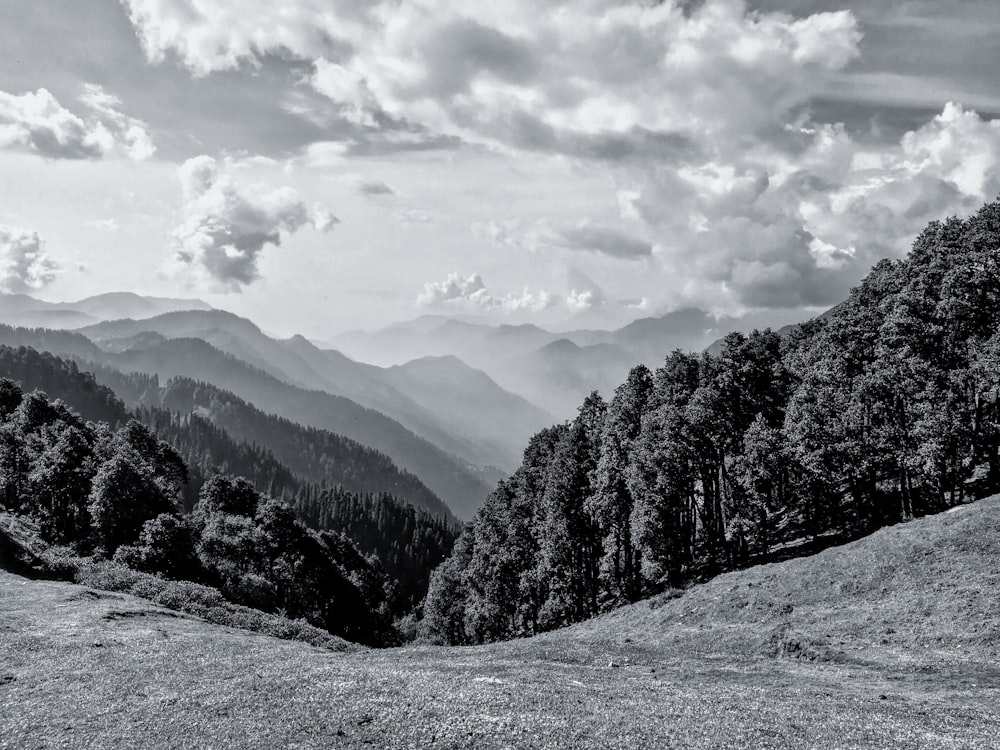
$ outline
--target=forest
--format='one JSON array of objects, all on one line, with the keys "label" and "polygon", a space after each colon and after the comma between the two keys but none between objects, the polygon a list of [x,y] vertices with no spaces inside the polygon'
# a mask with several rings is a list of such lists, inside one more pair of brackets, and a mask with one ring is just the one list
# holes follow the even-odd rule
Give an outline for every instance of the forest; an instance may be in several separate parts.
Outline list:
[{"label": "forest", "polygon": [[[327,482],[312,482],[296,474],[259,445],[238,441],[207,419],[152,406],[129,412],[111,391],[73,363],[25,347],[0,349],[0,403],[0,503],[7,511],[33,519],[43,540],[75,555],[107,560],[168,579],[190,581],[215,587],[231,602],[305,621],[341,637],[371,645],[388,645],[400,639],[395,622],[409,614],[423,597],[431,570],[448,554],[456,533],[453,520],[412,507],[386,492],[353,492]],[[25,393],[15,380],[42,386],[59,397],[54,399],[38,389]]]},{"label": "forest", "polygon": [[575,420],[538,432],[526,448],[521,466],[497,487],[457,540],[453,553],[433,575],[423,611],[423,634],[440,643],[471,644],[536,634],[582,620],[627,603],[735,569],[870,533],[878,528],[946,509],[1000,488],[1000,428],[997,402],[1000,383],[1000,202],[992,202],[970,217],[930,223],[915,241],[906,260],[881,260],[846,300],[824,316],[781,333],[768,330],[727,335],[718,354],[671,352],[658,369],[636,366],[608,401],[595,392],[582,403]]}]

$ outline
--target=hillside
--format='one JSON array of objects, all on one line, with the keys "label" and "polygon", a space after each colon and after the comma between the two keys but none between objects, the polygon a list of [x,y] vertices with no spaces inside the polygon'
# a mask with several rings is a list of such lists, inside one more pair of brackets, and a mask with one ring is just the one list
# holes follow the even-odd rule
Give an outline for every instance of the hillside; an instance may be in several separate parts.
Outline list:
[{"label": "hillside", "polygon": [[1000,498],[993,498],[880,531],[864,539],[810,557],[724,575],[674,598],[646,601],[567,629],[528,639],[471,648],[414,647],[342,654],[205,623],[127,596],[0,572],[0,734],[8,747],[72,746],[161,747],[177,746],[305,747],[620,748],[921,748],[994,748],[1000,724],[999,616],[994,605],[1000,595]]},{"label": "hillside", "polygon": [[[0,345],[29,346],[57,354],[77,357],[87,366],[93,363],[122,372],[139,372],[156,375],[163,380],[177,376],[208,382],[231,392],[268,412],[306,426],[330,431],[386,454],[400,467],[415,474],[460,517],[470,517],[490,489],[487,482],[467,464],[383,414],[346,398],[323,391],[294,386],[261,368],[249,364],[199,338],[163,338],[143,336],[140,348],[111,347],[113,351],[103,351],[82,334],[62,331],[31,330],[0,325]],[[134,331],[134,321],[117,321],[107,329],[128,338],[141,334],[141,327]],[[232,321],[241,326],[253,326],[250,322],[225,313],[210,313],[210,317]],[[181,314],[167,319],[191,320]]]},{"label": "hillside", "polygon": [[[533,432],[552,421],[552,416],[503,390],[489,378],[456,360],[438,362],[429,384],[425,366],[386,369],[354,361],[334,350],[320,349],[300,335],[283,341],[267,336],[251,321],[220,310],[194,310],[173,312],[146,319],[109,321],[81,329],[81,333],[108,349],[138,353],[159,343],[154,334],[166,339],[200,339],[288,384],[341,396],[382,413],[439,448],[477,466],[498,465],[509,471],[517,465],[524,442]],[[462,387],[452,389],[443,397],[439,379],[462,380]],[[507,417],[507,425],[497,425]]]},{"label": "hillside", "polygon": [[460,517],[469,517],[489,490],[463,463],[383,414],[336,395],[289,385],[268,374],[216,349],[202,339],[189,339],[171,339],[141,351],[133,350],[106,357],[104,361],[122,372],[138,371],[157,374],[161,379],[182,376],[212,383],[271,413],[306,426],[330,431],[387,454],[399,467],[415,474]]},{"label": "hillside", "polygon": [[367,448],[354,441],[327,431],[306,427],[294,422],[267,414],[230,393],[209,384],[197,382],[184,378],[173,378],[157,393],[159,400],[156,405],[174,412],[197,415],[210,421],[238,440],[259,445],[267,445],[276,458],[299,476],[310,482],[332,486],[340,486],[349,491],[363,493],[388,492],[440,518],[453,518],[447,507],[415,476],[398,468],[386,455]]},{"label": "hillside", "polygon": [[439,422],[456,435],[473,436],[486,449],[485,457],[508,472],[519,464],[524,446],[531,435],[554,421],[554,417],[527,400],[504,389],[482,371],[470,367],[455,356],[421,358],[379,371],[380,379],[431,409]]}]

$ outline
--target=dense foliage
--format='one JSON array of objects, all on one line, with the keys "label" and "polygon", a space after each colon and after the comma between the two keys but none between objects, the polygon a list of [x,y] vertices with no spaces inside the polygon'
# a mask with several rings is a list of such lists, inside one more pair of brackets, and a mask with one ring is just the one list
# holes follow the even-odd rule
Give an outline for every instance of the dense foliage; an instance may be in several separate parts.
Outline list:
[{"label": "dense foliage", "polygon": [[[75,365],[32,349],[0,347],[0,373],[26,383],[42,382],[95,420],[86,421],[62,399],[51,400],[42,392],[26,393],[9,377],[0,382],[0,501],[7,510],[34,517],[45,540],[115,559],[137,570],[216,586],[234,602],[305,619],[344,637],[369,643],[388,643],[397,637],[390,620],[409,612],[424,596],[430,571],[446,557],[457,532],[452,521],[415,508],[386,493],[356,493],[301,478],[259,445],[237,441],[207,418],[149,406],[130,414],[112,393]],[[139,384],[151,398],[157,391],[155,379],[140,376],[124,380]]]},{"label": "dense foliage", "polygon": [[85,422],[61,400],[51,401],[39,390],[24,394],[11,379],[0,380],[0,482],[4,506],[10,511],[36,519],[43,540],[73,547],[80,553],[95,552],[136,569],[166,577],[201,582],[217,587],[232,601],[308,622],[350,639],[376,644],[393,640],[389,606],[396,586],[375,561],[365,559],[341,534],[312,532],[296,519],[292,508],[259,493],[248,481],[218,474],[204,483],[194,514],[184,515],[180,498],[189,473],[179,454],[139,421],[131,420],[115,431],[104,422]]},{"label": "dense foliage", "polygon": [[931,223],[919,237],[906,261],[881,261],[844,303],[823,320],[810,322],[783,336],[769,330],[727,336],[718,355],[672,352],[656,371],[637,366],[607,404],[596,393],[586,400],[574,421],[542,431],[531,440],[520,468],[496,489],[459,539],[451,557],[434,573],[424,608],[426,634],[448,643],[472,643],[531,634],[578,621],[652,593],[765,558],[811,538],[851,536],[946,508],[1000,486],[1000,431],[997,402],[1000,391],[1000,203],[991,203],[968,219]]},{"label": "dense foliage", "polygon": [[249,443],[268,446],[278,460],[299,476],[311,482],[326,482],[360,494],[386,491],[436,515],[450,517],[449,509],[414,475],[398,468],[386,454],[374,450],[346,437],[324,430],[308,427],[264,412],[229,392],[208,383],[177,377],[169,380],[160,391],[160,403],[163,408],[180,413],[200,413],[235,438]]}]

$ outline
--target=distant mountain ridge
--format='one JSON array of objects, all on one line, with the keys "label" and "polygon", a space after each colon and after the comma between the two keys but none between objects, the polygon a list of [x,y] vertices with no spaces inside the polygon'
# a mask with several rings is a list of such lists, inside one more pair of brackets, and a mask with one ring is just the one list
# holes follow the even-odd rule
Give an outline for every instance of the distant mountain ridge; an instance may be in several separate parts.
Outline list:
[{"label": "distant mountain ridge", "polygon": [[372,332],[351,331],[334,338],[332,344],[352,358],[387,366],[427,356],[456,356],[471,367],[482,370],[504,388],[563,419],[569,419],[588,392],[599,389],[606,397],[638,361],[655,368],[671,350],[700,351],[730,331],[788,324],[787,315],[766,313],[735,318],[717,318],[703,310],[688,307],[657,317],[640,318],[615,330],[580,329],[563,332],[549,331],[533,324],[498,325],[460,320],[438,315],[425,315],[411,321],[396,323]]},{"label": "distant mountain ridge", "polygon": [[113,292],[93,296],[72,302],[48,302],[23,294],[0,293],[0,320],[9,325],[31,328],[42,327],[74,329],[105,320],[124,318],[143,318],[178,310],[211,310],[211,306],[199,299],[185,299],[149,296],[143,296],[130,292]]},{"label": "distant mountain ridge", "polygon": [[[147,319],[109,321],[81,328],[79,332],[100,344],[104,349],[122,352],[154,343],[153,333],[166,339],[197,338],[291,385],[341,396],[389,416],[419,436],[475,466],[510,470],[520,461],[523,446],[531,434],[554,421],[555,417],[519,396],[509,393],[487,376],[454,357],[388,369],[354,361],[335,350],[320,349],[300,335],[284,340],[268,337],[251,321],[221,310],[172,312]],[[449,388],[439,387],[447,381]]]}]

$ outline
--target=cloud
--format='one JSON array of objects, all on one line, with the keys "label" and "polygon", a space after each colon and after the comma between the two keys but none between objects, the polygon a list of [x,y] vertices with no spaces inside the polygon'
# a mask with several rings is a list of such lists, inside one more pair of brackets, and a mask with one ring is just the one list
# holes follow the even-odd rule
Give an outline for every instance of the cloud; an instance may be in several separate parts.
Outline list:
[{"label": "cloud", "polygon": [[645,312],[652,308],[652,304],[649,298],[645,296],[637,299],[624,300],[622,303],[629,309]]},{"label": "cloud", "polygon": [[579,313],[590,311],[598,308],[603,305],[603,300],[591,290],[578,291],[574,289],[569,292],[566,299],[566,305],[571,311]]},{"label": "cloud", "polygon": [[148,59],[161,63],[170,53],[199,76],[215,71],[235,69],[243,62],[256,66],[261,56],[268,54],[286,54],[313,59],[347,44],[348,39],[358,36],[363,26],[371,23],[365,17],[377,10],[377,5],[360,1],[297,0],[279,3],[262,0],[247,0],[238,4],[224,3],[192,3],[188,0],[122,0]]},{"label": "cloud", "polygon": [[371,181],[363,181],[358,186],[359,192],[368,196],[395,195],[395,191],[384,182],[377,180]]},{"label": "cloud", "polygon": [[56,279],[60,266],[42,250],[42,240],[36,232],[0,224],[0,290],[11,293],[26,293],[39,290]]},{"label": "cloud", "polygon": [[894,144],[867,144],[856,140],[840,126],[803,124],[788,127],[789,140],[760,144],[740,155],[674,171],[650,168],[618,194],[626,213],[640,218],[658,241],[658,258],[682,280],[673,290],[686,302],[735,308],[826,306],[842,298],[879,258],[904,256],[916,234],[931,220],[968,212],[1000,193],[1000,121],[989,121],[954,103],[923,126],[904,135]]},{"label": "cloud", "polygon": [[423,292],[417,297],[417,304],[424,307],[456,307],[484,311],[494,310],[506,313],[525,312],[539,312],[556,306],[559,302],[559,297],[544,290],[532,292],[526,287],[520,294],[510,293],[500,297],[495,296],[489,292],[480,275],[475,273],[467,277],[452,272],[444,281],[425,283]]},{"label": "cloud", "polygon": [[174,265],[176,269],[191,271],[218,290],[236,292],[260,278],[258,260],[266,245],[280,246],[283,237],[310,225],[319,231],[329,231],[339,220],[320,206],[309,209],[296,191],[288,187],[276,188],[258,184],[242,188],[220,171],[219,165],[212,157],[200,156],[186,161],[177,171],[186,203],[182,210],[183,219],[173,233],[175,248]]},{"label": "cloud", "polygon": [[[641,262],[635,288],[616,288],[607,281],[614,299],[643,297],[645,306],[699,305],[722,313],[754,308],[820,307],[840,300],[877,259],[904,255],[917,232],[931,219],[969,211],[1000,193],[1000,125],[955,102],[902,136],[856,130],[816,119],[830,100],[861,101],[867,75],[895,87],[891,74],[913,83],[918,77],[871,62],[891,53],[908,66],[899,46],[879,47],[895,17],[928,16],[932,4],[883,2],[865,41],[860,20],[869,10],[813,12],[836,3],[726,0],[536,2],[458,3],[442,0],[328,2],[297,0],[277,5],[251,0],[231,10],[219,4],[195,14],[184,0],[125,0],[150,60],[171,54],[198,74],[261,62],[268,53],[297,56],[313,65],[299,88],[325,100],[352,128],[349,139],[308,151],[313,161],[398,150],[485,144],[491,151],[568,155],[581,173],[606,175],[621,224],[606,219],[560,228],[562,219],[525,215],[471,225],[474,236],[498,246],[546,252],[554,248]],[[476,276],[428,284],[421,303],[502,310],[527,296],[493,295]],[[557,304],[583,311],[606,303],[602,289],[572,282]],[[411,224],[431,217],[413,210],[395,217]],[[939,93],[924,85],[915,100],[924,105]],[[603,217],[589,198],[584,215]],[[993,93],[983,72],[977,90]]]},{"label": "cloud", "polygon": [[591,252],[628,260],[638,260],[651,257],[653,248],[652,243],[629,235],[616,228],[584,224],[578,227],[562,229],[557,233],[556,244],[569,250]]},{"label": "cloud", "polygon": [[452,273],[442,282],[429,282],[424,285],[424,291],[417,297],[417,305],[426,306],[458,300],[479,300],[486,291],[485,284],[479,274],[473,274],[465,278],[456,273]]},{"label": "cloud", "polygon": [[83,94],[78,98],[99,121],[101,127],[107,130],[107,134],[100,130],[103,141],[103,152],[107,154],[119,149],[134,160],[142,160],[150,158],[155,154],[156,148],[143,122],[122,113],[118,108],[123,104],[119,98],[107,92],[100,85],[85,83]]},{"label": "cloud", "polygon": [[861,37],[855,17],[849,12],[820,13],[797,19],[781,13],[749,13],[741,0],[709,0],[699,7],[675,0],[657,3],[623,3],[607,0],[542,7],[528,0],[513,0],[500,6],[433,0],[328,3],[317,0],[296,0],[278,5],[254,0],[229,8],[225,4],[201,5],[196,12],[185,0],[124,0],[149,60],[160,61],[170,52],[198,75],[248,64],[259,65],[264,54],[288,54],[314,62],[308,84],[342,108],[342,115],[358,124],[376,128],[386,117],[423,126],[436,133],[523,149],[626,154],[646,135],[653,135],[648,145],[662,147],[664,136],[685,144],[687,133],[748,133],[779,121],[788,110],[803,103],[857,57]]},{"label": "cloud", "polygon": [[147,159],[155,153],[155,147],[144,123],[119,112],[120,100],[104,91],[102,87],[92,84],[84,84],[83,94],[78,98],[84,109],[83,115],[77,115],[66,108],[45,88],[17,95],[0,91],[0,148],[27,152],[54,159],[96,159],[120,154],[135,160]]},{"label": "cloud", "polygon": [[361,76],[342,66],[321,58],[314,61],[314,72],[310,79],[311,86],[318,92],[334,102],[338,108],[340,117],[357,126],[376,127],[378,123],[376,117],[379,107],[374,97]]},{"label": "cloud", "polygon": [[104,231],[113,232],[119,231],[120,226],[114,218],[109,218],[103,219],[88,220],[84,222],[86,226]]},{"label": "cloud", "polygon": [[521,243],[520,232],[522,221],[515,216],[504,220],[491,219],[484,222],[476,222],[470,226],[471,233],[479,239],[486,241],[498,247],[505,247]]},{"label": "cloud", "polygon": [[566,297],[565,304],[572,313],[583,313],[599,309],[605,306],[607,300],[603,288],[597,284],[594,280],[577,268],[570,267],[567,271],[567,280],[571,288]]}]

